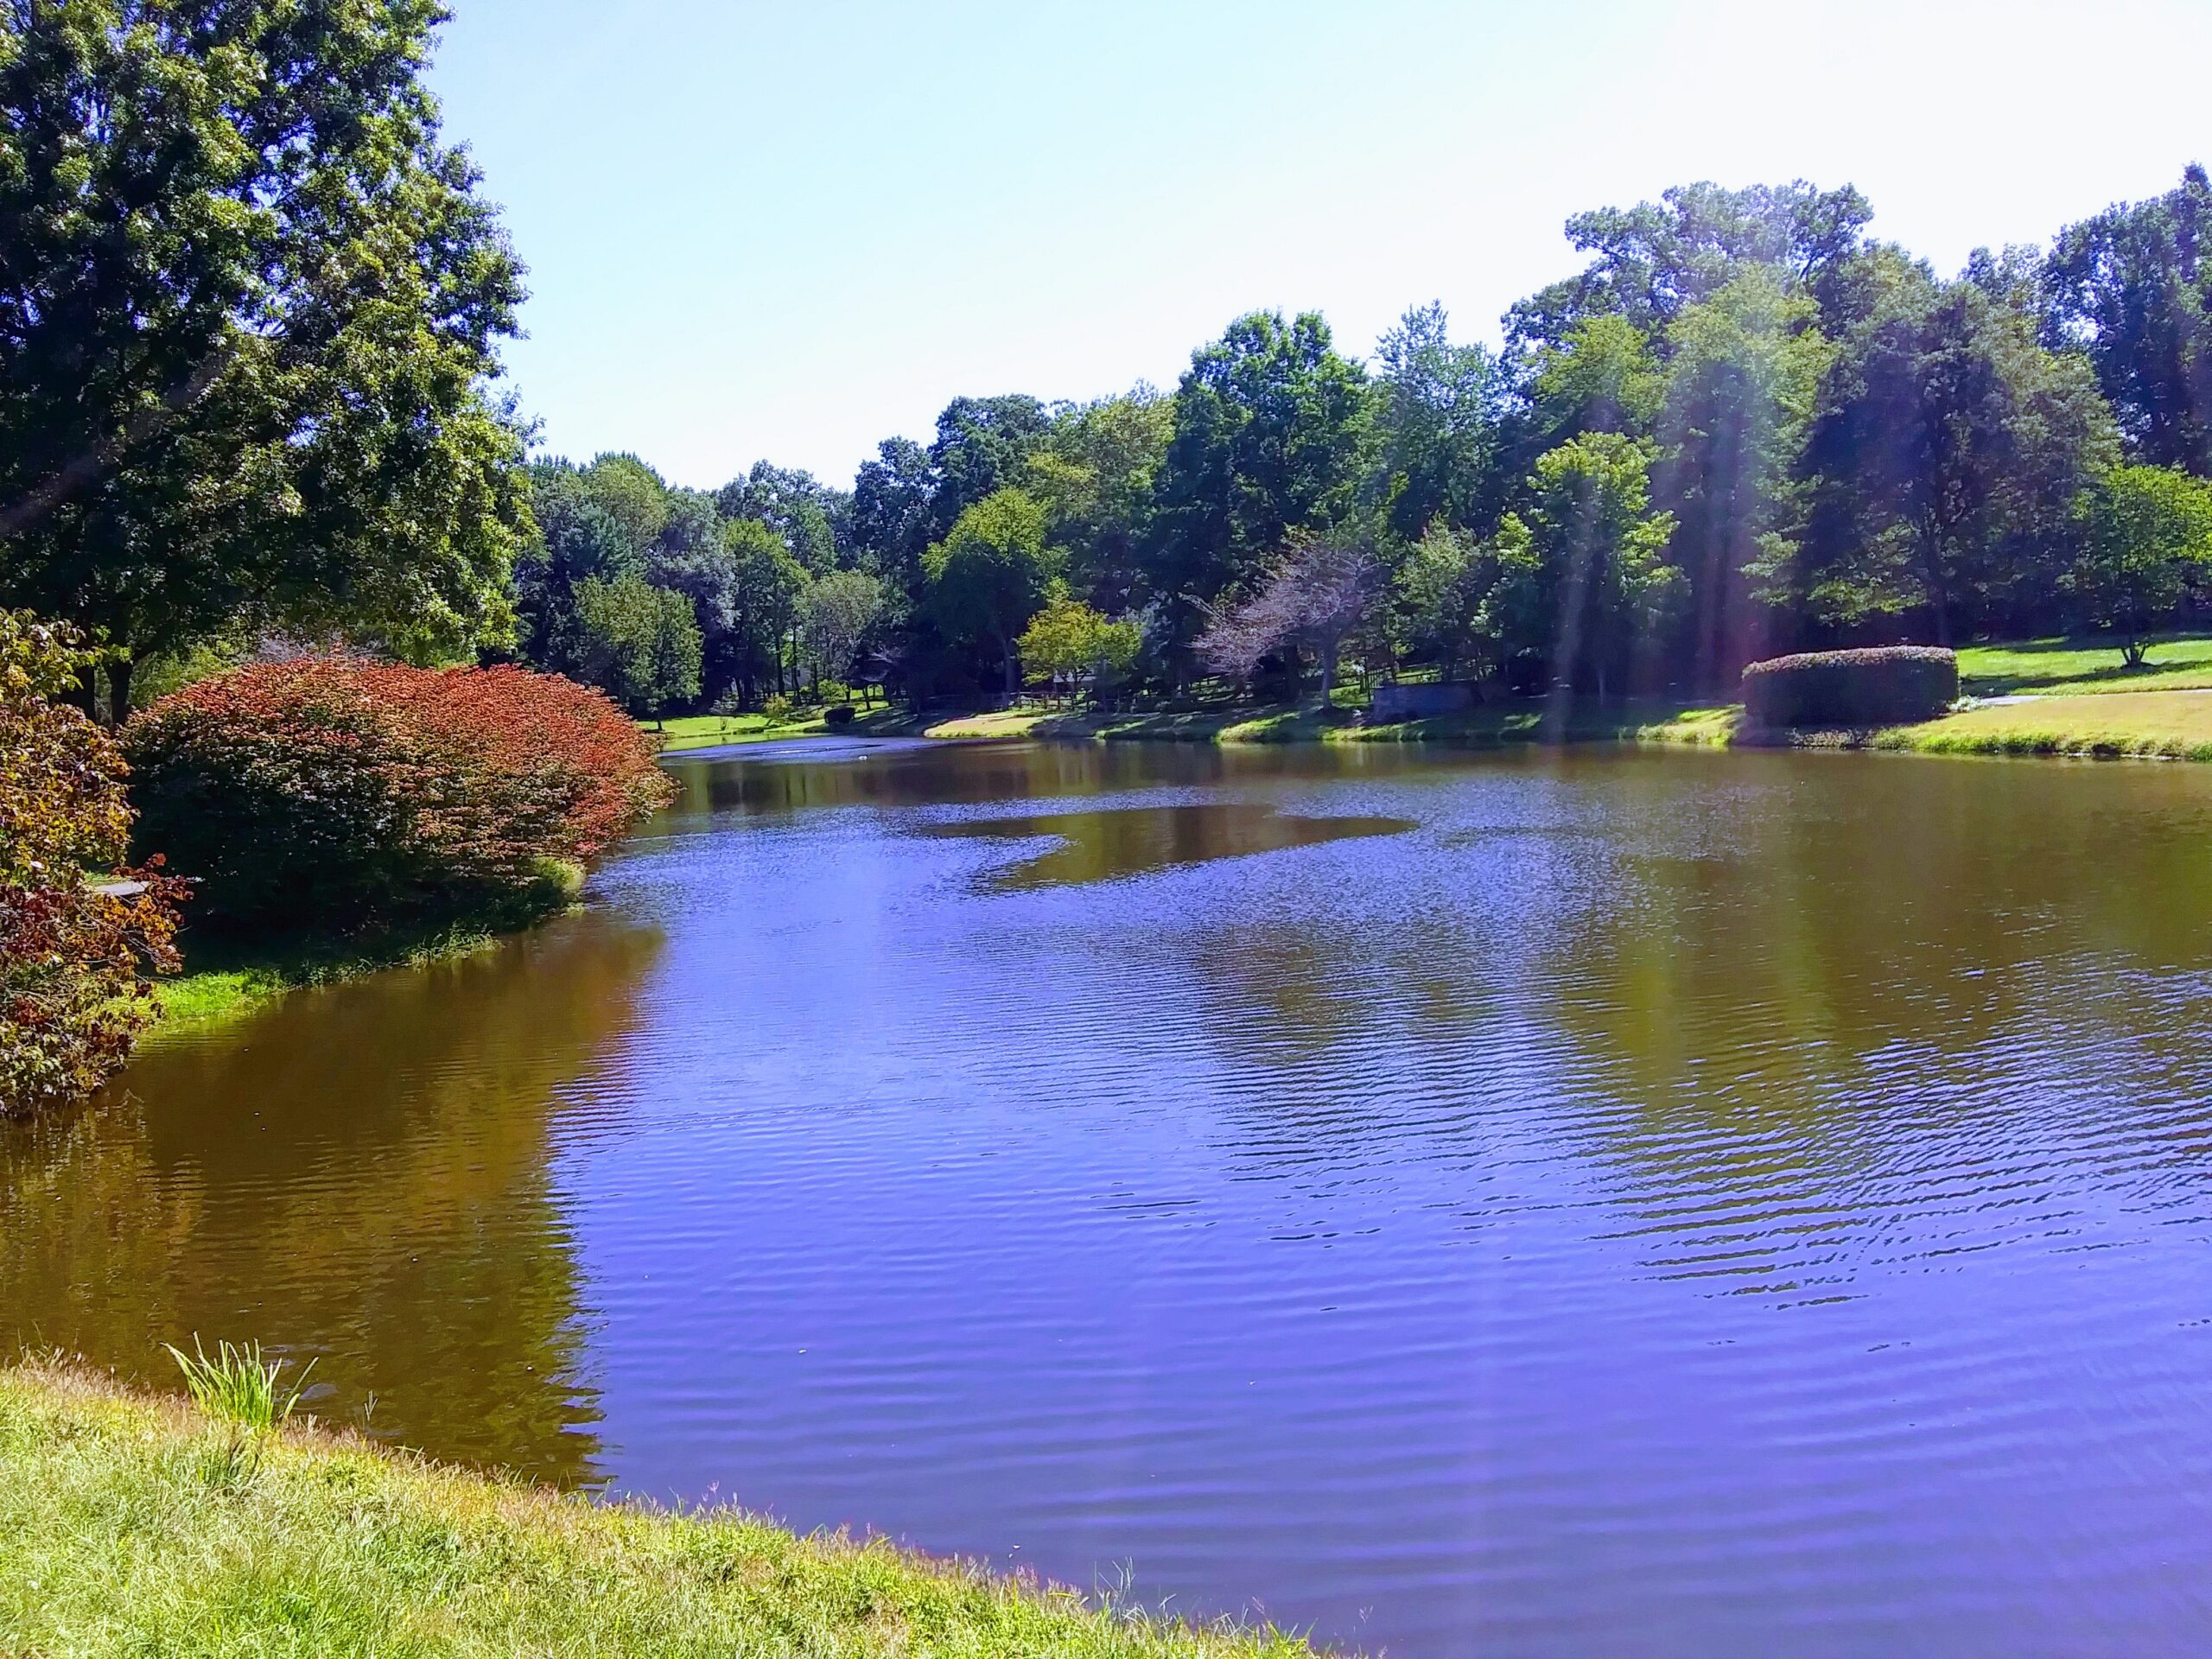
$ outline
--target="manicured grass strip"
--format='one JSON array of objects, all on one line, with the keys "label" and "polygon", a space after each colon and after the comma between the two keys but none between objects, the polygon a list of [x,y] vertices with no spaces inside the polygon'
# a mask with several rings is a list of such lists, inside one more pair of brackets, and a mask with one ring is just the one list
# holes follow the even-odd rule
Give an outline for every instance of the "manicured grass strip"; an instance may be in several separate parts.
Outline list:
[{"label": "manicured grass strip", "polygon": [[[818,709],[779,721],[764,715],[705,715],[673,718],[663,722],[639,721],[644,730],[663,740],[663,753],[677,753],[694,749],[747,744],[831,733]],[[867,734],[908,729],[912,722],[903,709],[880,704],[836,731],[838,734]]]},{"label": "manicured grass strip", "polygon": [[1444,741],[1488,745],[1535,741],[1551,734],[1560,741],[1640,740],[1726,744],[1739,712],[1732,707],[1692,706],[1661,700],[1578,704],[1555,734],[1546,731],[1542,705],[1529,700],[1497,703],[1436,718],[1379,724],[1324,719],[1317,707],[1220,707],[1185,713],[1118,714],[1031,709],[969,715],[938,722],[923,733],[930,738],[1094,738],[1112,741],[1171,741],[1236,744]]},{"label": "manicured grass strip", "polygon": [[1930,721],[1877,734],[1872,745],[1933,753],[2038,754],[2212,760],[2212,691],[2145,691],[2126,696],[2100,695],[2050,696],[2019,702],[1981,705]]},{"label": "manicured grass strip", "polygon": [[194,1658],[420,1659],[429,1656],[851,1656],[1133,1659],[1307,1656],[1306,1644],[1269,1630],[1192,1626],[1095,1606],[1070,1592],[907,1553],[885,1541],[805,1537],[738,1512],[681,1515],[561,1496],[456,1471],[303,1427],[263,1433],[207,1420],[182,1404],[132,1395],[82,1373],[29,1364],[0,1373],[0,1650],[55,1659],[125,1653]]},{"label": "manicured grass strip", "polygon": [[1970,696],[2057,695],[2142,691],[2212,685],[2212,636],[2183,635],[2161,638],[2151,645],[2145,663],[2139,668],[2127,668],[2117,645],[2109,642],[2054,639],[1965,647],[1957,652],[1963,690]]}]

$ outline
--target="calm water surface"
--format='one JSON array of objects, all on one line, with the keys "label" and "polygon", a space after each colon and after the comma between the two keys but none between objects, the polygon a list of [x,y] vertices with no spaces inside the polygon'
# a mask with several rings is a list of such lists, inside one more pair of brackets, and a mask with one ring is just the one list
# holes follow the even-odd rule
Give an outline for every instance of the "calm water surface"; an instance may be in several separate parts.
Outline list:
[{"label": "calm water surface", "polygon": [[1128,747],[835,749],[683,765],[684,803],[601,874],[590,911],[481,957],[296,999],[238,1030],[150,1051],[98,1109],[0,1139],[0,1337],[61,1345],[160,1380],[159,1340],[251,1336],[319,1359],[316,1411],[438,1452],[597,1488],[741,1501],[805,1527],[848,1523],[1202,1613],[1260,1607],[1330,1642],[1397,1655],[2204,1655],[2212,1632],[2212,769],[1759,754],[1516,756]]}]

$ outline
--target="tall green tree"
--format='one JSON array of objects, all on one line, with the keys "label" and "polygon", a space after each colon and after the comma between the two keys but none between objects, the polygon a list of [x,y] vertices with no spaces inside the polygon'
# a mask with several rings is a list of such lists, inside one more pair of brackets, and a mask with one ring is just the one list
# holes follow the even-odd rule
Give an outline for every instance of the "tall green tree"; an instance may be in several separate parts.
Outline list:
[{"label": "tall green tree", "polygon": [[1799,180],[1785,186],[1729,189],[1705,181],[1667,190],[1659,202],[1594,210],[1569,218],[1566,232],[1574,246],[1595,256],[1583,273],[1543,289],[1514,306],[1507,316],[1508,359],[1517,366],[1565,345],[1573,330],[1596,315],[1620,315],[1649,338],[1662,339],[1681,309],[1711,296],[1749,264],[1768,264],[1783,272],[1793,289],[1810,293],[1826,308],[1832,285],[1858,252],[1872,207],[1854,188],[1824,190]]},{"label": "tall green tree", "polygon": [[2080,359],[2044,350],[2035,339],[2032,321],[1972,282],[1942,283],[1901,260],[1890,265],[1864,318],[1840,340],[1808,435],[1805,460],[1813,487],[1804,546],[1787,583],[1813,617],[1855,627],[1886,617],[1943,644],[2048,614],[2073,543],[2075,503],[2084,488],[2119,459],[2113,414]]},{"label": "tall green tree", "polygon": [[1141,583],[1140,553],[1149,521],[1156,477],[1173,430],[1173,404],[1148,385],[1141,385],[1128,393],[1058,409],[1049,432],[1027,456],[1021,486],[1047,509],[1050,538],[1068,553],[1068,582],[1091,601],[1109,609],[1123,608]]},{"label": "tall green tree", "polygon": [[1654,452],[1648,443],[1613,432],[1591,432],[1541,455],[1531,482],[1535,499],[1524,524],[1512,520],[1503,539],[1533,550],[1543,595],[1542,607],[1554,631],[1550,651],[1553,684],[1560,690],[1587,688],[1602,697],[1637,688],[1665,674],[1659,655],[1686,594],[1682,574],[1665,559],[1675,526],[1670,514],[1649,509],[1649,480]]},{"label": "tall green tree", "polygon": [[2212,182],[2202,166],[2191,164],[2177,189],[2147,201],[2117,206],[2061,232],[2043,274],[2046,303],[2046,344],[2084,349],[2116,414],[2132,455],[2152,465],[2183,467],[2200,476],[2212,476]]},{"label": "tall green tree", "polygon": [[1198,351],[1176,393],[1173,434],[1159,471],[1155,510],[1145,560],[1149,593],[1169,605],[1177,637],[1186,640],[1206,620],[1204,607],[1235,592],[1256,588],[1296,530],[1327,531],[1352,518],[1368,475],[1374,432],[1374,395],[1363,369],[1338,354],[1326,323],[1313,313],[1287,321],[1278,313],[1255,312],[1234,321],[1220,340]]},{"label": "tall green tree", "polygon": [[445,145],[422,75],[443,9],[434,0],[302,4],[287,0],[41,0],[11,8],[0,35],[0,598],[95,628],[125,654],[114,688],[118,713],[128,706],[130,656],[178,648],[239,622],[366,635],[414,656],[452,652],[507,632],[507,570],[529,524],[518,423],[490,394],[499,339],[513,334],[522,276],[465,153]]},{"label": "tall green tree", "polygon": [[1458,526],[1494,517],[1499,441],[1498,406],[1504,387],[1494,356],[1480,344],[1458,344],[1450,340],[1447,316],[1440,302],[1409,309],[1378,343],[1380,458],[1388,525],[1402,540],[1416,539],[1436,519]]},{"label": "tall green tree", "polygon": [[752,706],[760,700],[772,683],[783,689],[787,664],[786,648],[798,622],[799,597],[809,583],[806,571],[791,555],[780,535],[760,520],[739,519],[724,527],[725,543],[731,565],[729,626],[709,644],[722,659],[710,665],[722,684],[735,684],[741,702]]},{"label": "tall green tree", "polygon": [[2177,468],[2136,465],[2113,468],[2084,494],[2080,550],[2066,580],[2067,589],[2079,599],[2092,622],[2113,633],[2127,667],[2143,664],[2149,634],[2175,611],[2193,584],[2212,569],[2212,484]]},{"label": "tall green tree", "polygon": [[798,595],[797,608],[798,629],[804,653],[815,673],[849,685],[864,642],[883,614],[885,598],[882,580],[863,570],[842,570],[814,578]]},{"label": "tall green tree", "polygon": [[997,650],[1002,664],[1004,690],[1010,696],[1020,690],[1019,640],[1028,622],[1049,598],[1058,563],[1047,547],[1045,509],[1019,488],[995,491],[963,512],[944,541],[931,548],[925,557],[930,607],[949,639]]},{"label": "tall green tree", "polygon": [[1708,298],[1683,308],[1672,324],[1657,429],[1662,459],[1656,472],[1656,499],[1675,522],[1668,562],[1683,572],[1688,583],[1687,636],[1680,645],[1688,683],[1702,690],[1733,687],[1744,665],[1782,644],[1787,626],[1768,602],[1767,573],[1795,559],[1806,505],[1796,467],[1834,349],[1817,327],[1817,308],[1808,296],[1790,291],[1783,273],[1768,264],[1749,264]]},{"label": "tall green tree", "polygon": [[680,593],[654,587],[632,573],[608,581],[588,577],[577,585],[575,597],[582,676],[615,697],[634,715],[659,717],[672,705],[697,697],[701,688],[702,636],[690,601]]}]

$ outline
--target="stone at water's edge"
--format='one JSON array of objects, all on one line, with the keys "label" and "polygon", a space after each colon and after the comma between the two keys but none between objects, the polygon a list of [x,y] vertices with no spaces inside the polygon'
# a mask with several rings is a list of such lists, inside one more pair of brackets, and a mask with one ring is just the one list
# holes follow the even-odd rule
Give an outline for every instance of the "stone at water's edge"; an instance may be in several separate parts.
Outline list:
[{"label": "stone at water's edge", "polygon": [[1463,683],[1426,683],[1379,685],[1374,692],[1371,717],[1379,721],[1427,718],[1471,709],[1478,700],[1474,686]]}]

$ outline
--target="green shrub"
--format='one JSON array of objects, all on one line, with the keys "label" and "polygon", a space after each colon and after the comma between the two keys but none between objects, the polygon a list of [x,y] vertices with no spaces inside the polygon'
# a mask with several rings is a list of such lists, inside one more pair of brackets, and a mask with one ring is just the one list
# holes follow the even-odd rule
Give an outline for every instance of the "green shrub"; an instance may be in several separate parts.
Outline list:
[{"label": "green shrub", "polygon": [[157,1013],[144,975],[176,966],[171,945],[180,885],[157,871],[123,868],[130,827],[124,764],[112,741],[77,709],[60,702],[89,659],[71,632],[0,611],[0,1116],[20,1115],[88,1094],[124,1061],[136,1035]]},{"label": "green shrub", "polygon": [[855,718],[855,710],[850,704],[842,703],[830,706],[824,709],[823,717],[825,725],[832,728],[844,728],[852,725]]},{"label": "green shrub", "polygon": [[141,812],[137,841],[200,883],[204,912],[218,925],[255,932],[386,926],[434,916],[540,908],[574,887],[574,871],[671,796],[649,740],[601,694],[559,677],[513,669],[430,671],[322,658],[245,668],[203,681],[143,712],[124,734]]},{"label": "green shrub", "polygon": [[1868,727],[1920,721],[1944,713],[1960,696],[1956,655],[1951,650],[1918,645],[1803,653],[1752,664],[1744,671],[1743,691],[1747,722],[1755,727]]}]

